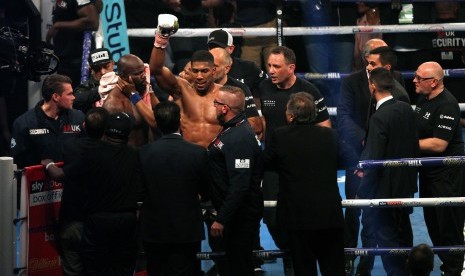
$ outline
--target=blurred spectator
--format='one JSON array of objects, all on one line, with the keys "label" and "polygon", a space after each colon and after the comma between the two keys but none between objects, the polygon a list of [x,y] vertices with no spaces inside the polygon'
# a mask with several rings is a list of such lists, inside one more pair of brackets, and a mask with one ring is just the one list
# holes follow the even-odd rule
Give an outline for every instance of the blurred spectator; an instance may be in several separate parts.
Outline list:
[{"label": "blurred spectator", "polygon": [[[432,33],[425,32],[415,33],[409,32],[411,33],[387,33],[383,35],[383,39],[397,52],[398,60],[398,66],[394,69],[408,70],[415,71],[420,64],[432,60],[431,42]],[[433,23],[433,7],[434,3],[430,2],[415,2],[409,5],[412,7],[413,19],[411,23],[416,24],[429,24]],[[400,10],[392,7],[390,2],[380,6],[381,25],[399,24],[399,16]],[[406,84],[406,89],[412,102],[416,102],[417,96],[413,83],[409,81]],[[404,4],[399,8],[404,9],[410,6]]]},{"label": "blurred spectator", "polygon": [[[231,3],[226,1],[220,1],[220,3],[213,7],[209,9],[209,20],[213,21],[209,23],[212,27],[231,28],[238,28],[243,26],[235,22],[234,17],[235,19],[236,10],[235,6]],[[234,36],[233,41],[234,49],[231,55],[233,57],[240,57],[242,53],[243,37],[241,36]]]},{"label": "blurred spectator", "polygon": [[430,275],[431,271],[433,271],[434,265],[434,254],[430,246],[426,244],[420,244],[414,247],[413,247],[408,256],[407,265],[411,276],[426,276]]},{"label": "blurred spectator", "polygon": [[[353,65],[354,37],[351,33],[347,35],[308,35],[304,38],[306,49],[309,71],[313,73],[321,73],[334,72],[351,73]],[[356,24],[357,12],[353,3],[341,3],[328,0],[310,0],[302,3],[303,17],[303,26],[315,27],[324,26],[352,26]],[[328,82],[324,80],[314,82],[323,95],[328,106],[336,106],[338,99],[340,81],[336,81]]]},{"label": "blurred spectator", "polygon": [[[173,13],[174,11],[169,4],[167,0],[158,1],[148,0],[124,0],[127,25],[127,29],[138,28],[156,28],[158,21],[158,15],[164,13]],[[149,60],[153,44],[153,37],[129,37],[129,42],[131,53],[140,57],[145,62]]]},{"label": "blurred spectator", "polygon": [[[258,27],[256,28],[276,27],[275,17],[276,11],[275,1],[271,0],[233,0],[237,8],[236,13],[235,22],[244,27]],[[261,36],[259,37],[245,37],[243,45],[241,58],[247,60],[252,61],[260,68],[264,69],[269,50],[276,45],[275,38],[273,37],[267,37]]]},{"label": "blurred spectator", "polygon": [[[172,37],[170,45],[172,50],[174,65],[173,72],[178,73],[182,71],[184,66],[190,59],[192,55],[195,51],[205,49],[205,41],[203,37]],[[208,14],[202,7],[201,0],[183,0],[181,5],[174,15],[178,16],[179,24],[179,28],[204,28],[208,27]]]},{"label": "blurred spectator", "polygon": [[53,24],[48,31],[46,35],[47,43],[53,41],[55,48],[55,54],[59,57],[60,61],[57,73],[69,76],[72,80],[72,86],[74,87],[80,84],[81,72],[84,31],[97,31],[99,23],[99,16],[97,8],[94,4],[96,0],[56,0],[53,10]]},{"label": "blurred spectator", "polygon": [[[462,68],[465,66],[462,62],[462,51],[465,46],[465,31],[440,31],[435,33],[434,33],[431,41],[431,45],[433,50],[433,60],[437,62],[445,69],[453,69]],[[458,13],[460,6],[460,2],[435,2],[435,8],[436,16],[435,23],[459,23]],[[463,93],[463,88],[465,85],[465,78],[451,78],[449,77],[444,79],[444,83],[448,90],[452,93],[459,103],[465,103],[465,93]]]},{"label": "blurred spectator", "polygon": [[[357,20],[357,25],[361,26],[380,25],[380,16],[378,7],[375,4],[371,3],[357,2],[357,11],[359,16]],[[372,39],[377,38],[382,39],[382,33],[355,33],[354,58],[354,70],[359,70],[365,67],[364,58],[363,48],[366,42]]]}]

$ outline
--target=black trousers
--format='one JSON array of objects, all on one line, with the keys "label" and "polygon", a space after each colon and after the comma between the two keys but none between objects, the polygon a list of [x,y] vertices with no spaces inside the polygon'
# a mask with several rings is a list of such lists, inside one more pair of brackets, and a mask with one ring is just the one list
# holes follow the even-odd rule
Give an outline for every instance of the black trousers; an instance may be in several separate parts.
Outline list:
[{"label": "black trousers", "polygon": [[135,212],[116,212],[114,213],[96,213],[89,215],[84,224],[84,230],[82,242],[83,250],[83,260],[86,276],[108,275],[123,276],[132,276],[134,272],[137,254],[137,242],[136,238],[137,230],[137,220]]},{"label": "black trousers", "polygon": [[217,261],[219,275],[226,276],[254,276],[254,259],[252,253],[254,246],[254,242],[255,238],[258,234],[261,216],[250,214],[246,215],[242,214],[235,217],[233,221],[224,227],[223,238],[217,238],[221,248],[224,248],[226,254],[226,258]]},{"label": "black trousers", "polygon": [[[364,248],[373,248],[380,247],[385,248],[390,247],[394,248],[403,247],[413,247],[412,239],[405,237],[412,237],[412,230],[409,216],[410,210],[403,208],[364,208],[362,216],[362,244]],[[381,256],[383,266],[388,276],[405,276],[410,275],[406,269],[406,262],[407,256],[387,255]],[[359,264],[357,268],[357,273],[361,275],[371,275],[374,263],[374,256],[361,256]]]},{"label": "black trousers", "polygon": [[[278,227],[277,222],[276,216],[277,212],[276,213],[277,207],[272,207],[270,208],[265,208],[263,214],[263,219],[273,240],[278,248],[282,250],[286,250],[290,248],[289,241],[288,233],[282,227]],[[279,177],[278,173],[270,171],[265,171],[263,178],[263,192],[264,200],[277,200],[278,196],[279,188]]]},{"label": "black trousers", "polygon": [[[361,208],[345,208],[344,225],[344,246],[347,248],[357,248],[358,239],[360,228],[360,220]],[[356,193],[358,188],[360,184],[360,178],[352,173],[354,171],[346,171],[345,192],[347,199],[355,199]]]},{"label": "black trousers", "polygon": [[[456,246],[464,245],[464,237],[463,233],[465,214],[465,207],[455,206],[457,207],[423,207],[425,221],[429,234],[434,246]],[[459,166],[449,168],[436,177],[432,178],[420,172],[420,197],[424,198],[437,197],[459,197],[464,196],[464,185],[465,178],[464,167]],[[463,268],[464,254],[437,254],[443,263],[441,269],[445,275],[461,275]]]},{"label": "black trousers", "polygon": [[290,240],[292,263],[293,263],[295,276],[317,276],[317,262],[318,262],[321,274],[324,276],[341,276],[345,275],[344,268],[344,233],[342,228],[329,228],[331,229],[313,230],[288,230]]},{"label": "black trousers", "polygon": [[160,243],[144,242],[144,246],[147,263],[147,271],[149,276],[193,276],[200,275],[200,261],[196,259],[196,253],[200,251],[201,245],[201,241],[185,243]]}]

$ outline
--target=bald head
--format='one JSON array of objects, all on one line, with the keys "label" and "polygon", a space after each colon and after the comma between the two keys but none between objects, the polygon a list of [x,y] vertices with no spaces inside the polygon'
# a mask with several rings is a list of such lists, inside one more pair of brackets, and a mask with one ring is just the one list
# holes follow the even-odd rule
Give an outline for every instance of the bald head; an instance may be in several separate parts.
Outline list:
[{"label": "bald head", "polygon": [[143,68],[144,67],[144,63],[143,62],[140,58],[135,55],[131,54],[127,54],[127,55],[122,56],[118,62],[118,71],[121,77],[126,77],[138,70],[142,67]]},{"label": "bald head", "polygon": [[229,53],[225,49],[221,48],[214,48],[208,51],[213,55],[215,63],[220,62],[224,64],[225,65],[231,65],[232,63],[232,59]]},{"label": "bald head", "polygon": [[443,69],[439,63],[435,62],[425,62],[418,67],[417,71],[421,71],[421,72],[426,74],[431,77],[433,77],[439,81],[442,82],[442,81],[444,77],[444,73]]},{"label": "bald head", "polygon": [[214,59],[214,63],[216,68],[215,77],[215,82],[221,84],[225,84],[227,81],[227,75],[229,72],[231,67],[232,61],[232,59],[228,51],[222,48],[218,47],[209,50],[212,55],[213,55]]},{"label": "bald head", "polygon": [[436,62],[425,62],[419,66],[415,73],[413,81],[415,85],[415,92],[419,94],[423,94],[427,99],[431,99],[435,97],[444,90],[444,82],[443,84],[444,73],[442,67]]},{"label": "bald head", "polygon": [[369,39],[365,44],[362,51],[362,56],[365,57],[373,50],[379,47],[386,46],[388,46],[386,42],[384,40],[380,39]]}]

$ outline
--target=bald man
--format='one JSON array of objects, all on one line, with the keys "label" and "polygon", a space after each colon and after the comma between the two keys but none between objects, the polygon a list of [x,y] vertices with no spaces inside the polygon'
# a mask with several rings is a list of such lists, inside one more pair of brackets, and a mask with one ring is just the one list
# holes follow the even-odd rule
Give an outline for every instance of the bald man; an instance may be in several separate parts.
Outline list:
[{"label": "bald man", "polygon": [[214,63],[216,68],[215,77],[215,83],[222,85],[228,85],[238,87],[244,91],[245,95],[245,110],[248,120],[254,131],[260,138],[263,131],[263,127],[262,122],[259,116],[251,91],[247,85],[235,79],[229,75],[230,70],[233,62],[232,58],[227,50],[219,47],[208,50],[213,55],[214,59]]},{"label": "bald man", "polygon": [[190,82],[183,78],[175,76],[166,66],[164,68],[165,48],[154,46],[152,50],[150,61],[150,70],[155,76],[160,87],[174,96],[179,98],[177,101],[181,108],[181,131],[184,138],[188,141],[206,148],[219,132],[221,127],[216,119],[215,109],[212,103],[221,86],[214,83],[215,68],[213,55],[207,51],[203,50],[195,52],[191,58],[191,68],[189,73],[194,82]]},{"label": "bald man", "polygon": [[150,95],[152,100],[151,103],[147,103],[142,100],[148,92],[147,87],[147,80],[146,69],[141,59],[135,55],[130,54],[122,56],[118,62],[118,83],[110,92],[103,105],[104,108],[108,110],[110,114],[122,112],[132,115],[135,119],[134,125],[129,137],[129,144],[139,147],[149,142],[149,130],[148,126],[155,127],[156,125],[151,105],[159,101],[154,95]]},{"label": "bald man", "polygon": [[[422,157],[464,156],[464,145],[460,123],[460,109],[457,101],[451,93],[445,88],[443,83],[444,75],[442,67],[437,62],[426,62],[419,66],[414,77],[415,91],[419,95],[415,111],[417,116],[417,126],[419,137],[420,152]],[[438,208],[424,207],[424,216],[427,228],[434,246],[457,246],[464,245],[464,237],[463,232],[465,215],[464,207],[442,207]],[[419,168],[419,177],[420,197],[428,198],[437,197],[465,197],[465,166],[451,166],[447,167],[439,166],[438,167]],[[463,269],[464,255],[447,254],[437,253],[443,263],[441,269],[445,275],[460,275]]]},{"label": "bald man", "polygon": [[[348,77],[343,79],[340,88],[340,96],[337,108],[337,129],[341,139],[345,141],[344,145],[348,146],[350,150],[353,150],[356,156],[360,156],[362,151],[371,109],[371,95],[368,81],[369,71],[379,67],[384,67],[391,70],[395,62],[391,59],[382,61],[380,56],[388,54],[388,52],[371,54],[372,51],[381,47],[387,47],[387,45],[382,39],[372,39],[366,42],[363,52],[366,61],[371,61],[366,63],[366,67],[353,73]],[[345,247],[353,248],[357,247],[358,238],[360,226],[360,209],[356,208],[348,208],[345,213]],[[360,178],[352,173],[354,171],[346,171],[345,192],[348,199],[354,199],[358,188],[360,184]],[[346,263],[347,273],[350,274],[353,269],[353,257],[349,255]],[[401,90],[403,82],[400,73],[392,72],[399,85],[396,86]],[[398,95],[404,95],[408,100],[408,95],[404,91]],[[361,271],[365,274],[369,271]],[[369,238],[364,234],[367,240]]]}]

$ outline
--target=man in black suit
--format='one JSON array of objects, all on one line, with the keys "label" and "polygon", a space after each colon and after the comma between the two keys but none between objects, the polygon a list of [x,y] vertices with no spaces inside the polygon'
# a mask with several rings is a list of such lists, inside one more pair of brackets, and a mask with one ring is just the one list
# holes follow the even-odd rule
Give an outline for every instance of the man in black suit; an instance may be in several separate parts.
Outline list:
[{"label": "man in black suit", "polygon": [[146,184],[146,196],[141,212],[142,233],[147,261],[147,270],[150,275],[196,275],[199,270],[199,264],[196,260],[195,255],[200,249],[200,244],[204,237],[204,232],[199,195],[203,195],[208,182],[207,151],[203,148],[185,141],[180,134],[180,109],[178,105],[172,102],[163,102],[155,106],[154,111],[157,124],[163,134],[161,138],[153,143],[143,147],[140,152]]},{"label": "man in black suit", "polygon": [[[354,149],[357,156],[361,154],[366,133],[369,117],[373,109],[372,100],[369,88],[368,79],[370,71],[381,66],[391,71],[397,61],[396,57],[393,51],[387,46],[385,42],[379,39],[373,39],[366,42],[365,49],[370,51],[365,54],[365,58],[367,62],[366,68],[355,72],[343,80],[341,84],[340,99],[337,108],[337,129],[340,136],[350,148]],[[357,247],[360,222],[359,223],[360,212],[360,208],[351,208],[346,210],[345,217],[345,248],[353,248]],[[360,180],[352,171],[346,171],[345,192],[347,199],[354,199]],[[398,72],[394,72],[396,79],[396,89],[392,91],[395,98],[409,103],[407,92],[402,87],[403,80]],[[348,257],[347,262],[347,273],[351,275],[353,267],[353,257]]]},{"label": "man in black suit", "polygon": [[[395,80],[389,70],[380,67],[371,71],[369,80],[370,90],[377,103],[376,110],[370,119],[367,140],[361,156],[361,160],[370,160],[408,158],[414,158],[418,156],[419,150],[418,138],[416,130],[415,115],[410,105],[394,99],[391,92],[394,87]],[[405,247],[412,246],[412,240],[407,238],[412,236],[412,232],[408,208],[364,208],[362,216],[362,243],[363,247]],[[398,167],[390,168],[384,168],[370,169],[364,172],[358,172],[359,176],[363,176],[357,191],[357,197],[365,199],[380,198],[411,198],[417,190],[417,169],[412,167]],[[382,257],[383,265],[388,275],[408,275],[405,265],[406,260],[405,256],[385,255]],[[370,275],[373,267],[374,258],[369,256],[361,258],[356,275]],[[371,233],[367,238],[363,232]]]},{"label": "man in black suit", "polygon": [[322,275],[344,275],[344,243],[343,216],[340,196],[337,184],[338,152],[338,140],[336,131],[330,128],[319,126],[311,122],[316,118],[316,107],[312,96],[304,92],[299,92],[291,95],[287,105],[285,116],[290,125],[276,129],[271,136],[265,151],[265,165],[267,169],[276,170],[279,174],[279,188],[277,212],[277,226],[288,233],[291,254],[295,275],[317,275],[317,261],[318,261]]}]

